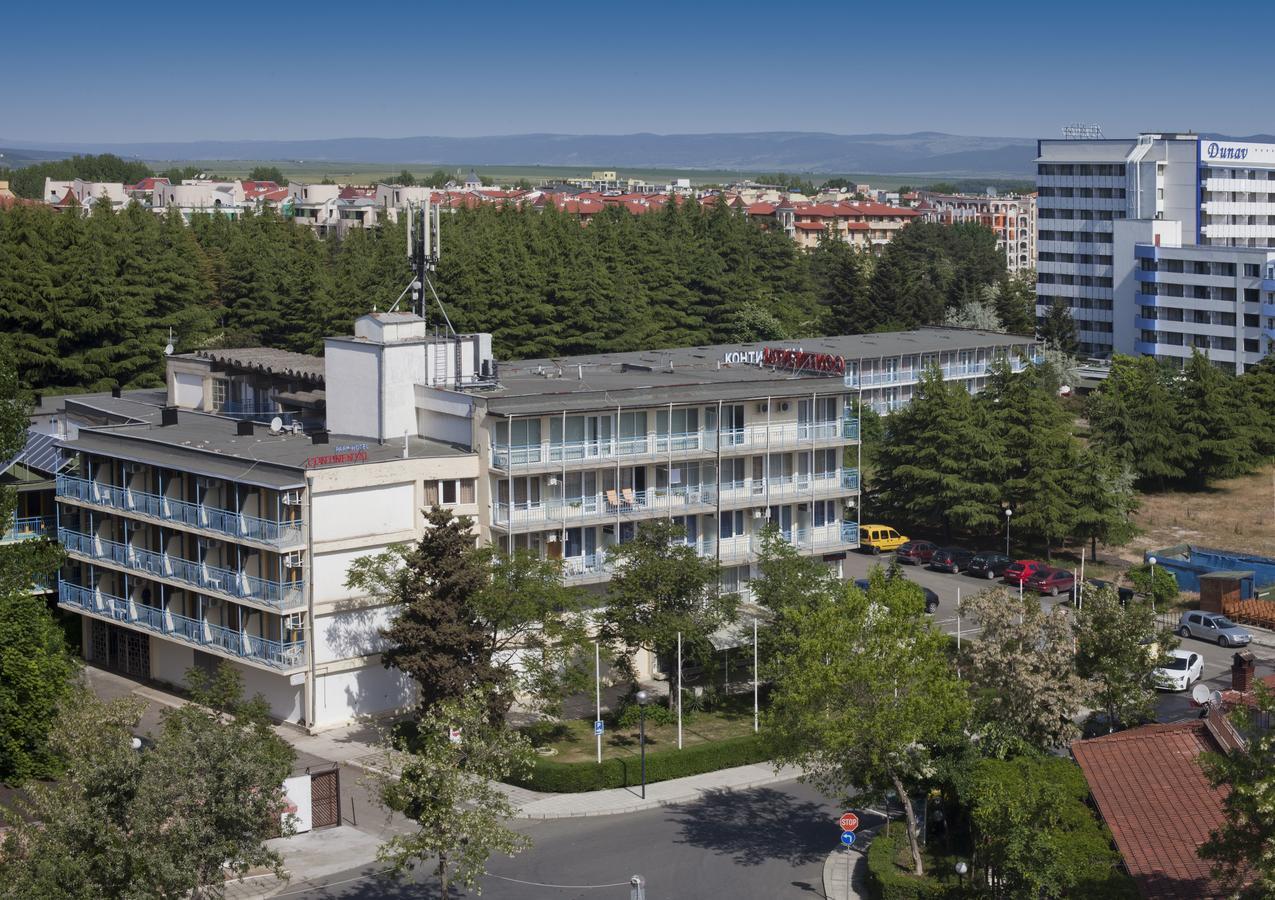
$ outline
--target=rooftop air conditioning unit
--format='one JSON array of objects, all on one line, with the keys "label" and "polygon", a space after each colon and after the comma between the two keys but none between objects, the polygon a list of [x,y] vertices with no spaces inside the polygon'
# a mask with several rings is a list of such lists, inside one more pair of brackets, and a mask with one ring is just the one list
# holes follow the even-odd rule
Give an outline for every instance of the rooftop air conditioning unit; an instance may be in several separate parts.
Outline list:
[{"label": "rooftop air conditioning unit", "polygon": [[284,556],[284,566],[291,569],[297,569],[302,567],[303,559],[301,552],[291,552]]}]

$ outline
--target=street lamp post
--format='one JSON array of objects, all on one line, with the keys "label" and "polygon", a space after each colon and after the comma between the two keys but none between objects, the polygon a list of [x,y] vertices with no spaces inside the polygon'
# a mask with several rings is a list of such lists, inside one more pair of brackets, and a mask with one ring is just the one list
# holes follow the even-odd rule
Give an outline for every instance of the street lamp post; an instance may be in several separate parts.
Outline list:
[{"label": "street lamp post", "polygon": [[955,866],[955,870],[958,875],[958,881],[962,886],[964,882],[964,877],[969,871],[968,865],[964,860],[959,860]]},{"label": "street lamp post", "polygon": [[1010,556],[1010,523],[1013,512],[1013,510],[1007,507],[1004,512],[1006,523],[1006,556]]},{"label": "street lamp post", "polygon": [[640,708],[640,733],[639,737],[641,764],[641,798],[645,799],[646,776],[645,759],[645,708],[650,698],[646,691],[640,689],[635,698]]},{"label": "street lamp post", "polygon": [[1156,557],[1152,556],[1147,559],[1150,567],[1150,588],[1149,590],[1153,615],[1155,612],[1155,596],[1154,592],[1155,582],[1155,566],[1157,561]]}]

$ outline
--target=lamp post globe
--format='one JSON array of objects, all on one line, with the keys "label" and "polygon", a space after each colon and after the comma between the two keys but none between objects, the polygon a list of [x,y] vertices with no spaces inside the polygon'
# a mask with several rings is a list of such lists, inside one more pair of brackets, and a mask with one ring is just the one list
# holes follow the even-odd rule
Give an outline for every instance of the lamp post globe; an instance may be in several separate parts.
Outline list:
[{"label": "lamp post globe", "polygon": [[960,883],[963,883],[964,876],[968,873],[969,869],[968,864],[963,860],[958,860],[955,865],[955,871],[958,875],[958,879]]},{"label": "lamp post globe", "polygon": [[1006,556],[1010,556],[1010,521],[1014,511],[1010,508],[1006,507],[1004,511],[1006,522]]}]

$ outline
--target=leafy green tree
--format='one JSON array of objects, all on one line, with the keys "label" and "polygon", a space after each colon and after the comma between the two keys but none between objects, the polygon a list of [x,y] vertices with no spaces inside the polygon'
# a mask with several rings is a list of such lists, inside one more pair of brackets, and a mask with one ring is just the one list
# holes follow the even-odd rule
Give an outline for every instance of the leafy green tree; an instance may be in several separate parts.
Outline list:
[{"label": "leafy green tree", "polygon": [[117,182],[132,184],[152,175],[150,168],[143,162],[135,160],[125,160],[113,154],[95,155],[73,155],[67,159],[38,163],[13,170],[9,177],[10,187],[17,196],[33,199],[42,199],[46,178],[65,181],[77,178],[99,182]]},{"label": "leafy green tree", "polygon": [[488,626],[475,617],[474,602],[489,586],[490,568],[484,557],[476,552],[472,518],[454,516],[450,510],[436,506],[427,512],[424,533],[415,546],[395,548],[380,554],[359,559],[350,568],[346,585],[399,606],[397,614],[382,633],[391,645],[381,653],[385,667],[398,669],[416,682],[420,710],[425,713],[446,702],[459,700],[477,689],[493,701],[492,718],[499,718],[513,701],[514,688],[509,670],[492,657]]},{"label": "leafy green tree", "polygon": [[983,425],[979,411],[962,383],[946,381],[936,364],[924,372],[907,407],[892,414],[886,424],[885,441],[877,452],[880,500],[906,521],[941,523],[949,541],[954,527],[977,532],[996,529],[999,520],[998,487],[992,482],[987,460],[996,452],[989,445],[990,433]]},{"label": "leafy green tree", "polygon": [[1067,608],[1059,605],[1046,613],[1037,597],[994,588],[963,599],[961,608],[978,637],[963,646],[963,669],[973,689],[975,726],[984,755],[1011,756],[1026,751],[1048,752],[1080,736],[1073,720],[1085,701],[1085,683],[1074,671],[1072,622]]},{"label": "leafy green tree", "polygon": [[281,185],[285,185],[287,180],[281,170],[276,166],[258,165],[249,172],[248,180],[253,181],[262,181],[271,182]]},{"label": "leafy green tree", "polygon": [[[386,754],[385,766],[377,778],[379,800],[389,810],[401,814],[419,826],[413,832],[395,835],[378,850],[379,860],[389,863],[396,874],[403,875],[422,865],[430,865],[438,879],[442,897],[449,897],[452,884],[473,888],[484,874],[487,860],[494,853],[513,855],[528,847],[531,840],[505,824],[519,811],[499,785],[530,770],[534,754],[526,737],[500,723],[493,723],[487,713],[494,700],[476,689],[458,698],[450,698],[423,713],[410,740],[398,739]],[[452,730],[459,731],[459,741],[451,741]]]},{"label": "leafy green tree", "polygon": [[926,782],[933,746],[962,731],[968,708],[966,690],[953,672],[946,639],[924,615],[924,601],[918,588],[902,579],[887,579],[879,569],[873,573],[867,594],[851,587],[836,597],[815,596],[807,605],[785,609],[775,622],[777,648],[768,671],[774,689],[764,732],[778,762],[802,766],[804,777],[828,795],[847,798],[854,789],[870,800],[893,790],[903,801],[915,874],[924,872],[911,800]]},{"label": "leafy green tree", "polygon": [[1087,804],[1088,786],[1078,766],[1070,760],[1047,756],[1004,760],[982,759],[961,782],[960,796],[968,807],[974,855],[972,868],[986,895],[995,898],[1031,898],[1049,900],[1078,897],[1134,900],[1139,894],[1131,878],[1121,870],[1120,855],[1113,849],[1110,833],[1100,824]]},{"label": "leafy green tree", "polygon": [[1149,357],[1132,357],[1115,355],[1108,378],[1088,398],[1086,410],[1094,442],[1108,451],[1118,460],[1133,467],[1141,483],[1163,488],[1168,483],[1184,477],[1189,460],[1195,456],[1194,437],[1180,427],[1179,387],[1175,378]]},{"label": "leafy green tree", "polygon": [[238,675],[226,665],[209,681],[198,669],[187,672],[195,702],[165,711],[153,749],[137,752],[131,744],[144,704],[132,698],[103,703],[85,690],[63,703],[51,741],[65,768],[56,782],[28,785],[28,800],[19,804],[0,856],[0,874],[11,896],[72,898],[216,896],[224,890],[226,869],[241,877],[252,868],[266,866],[282,876],[282,859],[264,843],[279,831],[284,804],[283,781],[291,772],[295,751],[272,731],[264,699],[242,701]]},{"label": "leafy green tree", "polygon": [[1200,848],[1200,856],[1213,862],[1213,874],[1238,896],[1250,900],[1275,896],[1275,730],[1268,725],[1275,717],[1275,693],[1260,683],[1252,706],[1239,704],[1231,714],[1232,721],[1245,737],[1245,745],[1227,753],[1210,753],[1203,758],[1203,766],[1213,787],[1225,791],[1223,802],[1225,821]]},{"label": "leafy green tree", "polygon": [[1079,351],[1079,340],[1075,320],[1067,304],[1061,299],[1056,297],[1038,326],[1038,336],[1049,348],[1057,350],[1071,356],[1076,356]]},{"label": "leafy green tree", "polygon": [[1234,376],[1226,375],[1196,349],[1184,368],[1178,427],[1192,451],[1187,458],[1186,468],[1193,483],[1199,488],[1214,480],[1236,477],[1251,471],[1256,462],[1253,446],[1253,438],[1239,385]]},{"label": "leafy green tree", "polygon": [[1036,310],[1036,274],[1034,270],[1026,270],[985,288],[985,299],[990,299],[994,304],[998,318],[1008,333],[1029,335],[1035,332]]},{"label": "leafy green tree", "polygon": [[1134,475],[1131,467],[1117,460],[1105,450],[1092,445],[1081,451],[1072,484],[1076,515],[1072,530],[1073,536],[1082,542],[1088,540],[1091,544],[1091,560],[1098,561],[1097,549],[1099,541],[1108,546],[1123,546],[1138,532],[1130,517],[1137,508],[1138,501],[1134,486]]},{"label": "leafy green tree", "polygon": [[1179,597],[1179,587],[1174,573],[1163,566],[1156,566],[1153,575],[1149,563],[1129,568],[1127,574],[1136,591],[1153,598],[1156,609],[1163,610],[1170,608]]},{"label": "leafy green tree", "polygon": [[1104,715],[1107,728],[1112,731],[1147,721],[1153,714],[1156,694],[1153,673],[1164,655],[1178,644],[1171,631],[1157,629],[1154,614],[1149,604],[1133,601],[1122,604],[1114,587],[1086,588],[1076,617],[1077,637],[1076,670],[1090,685],[1090,704]]},{"label": "leafy green tree", "polygon": [[407,186],[414,186],[418,183],[414,174],[404,168],[398,175],[388,179],[386,183]]},{"label": "leafy green tree", "polygon": [[700,556],[695,547],[685,544],[683,528],[666,519],[639,523],[633,539],[610,547],[607,557],[615,571],[607,590],[607,602],[598,615],[598,638],[616,653],[616,666],[635,682],[637,669],[633,656],[644,649],[657,658],[667,659],[677,644],[677,634],[682,633],[684,652],[701,660],[712,660],[711,634],[736,616],[739,595],[720,591],[717,562]]}]

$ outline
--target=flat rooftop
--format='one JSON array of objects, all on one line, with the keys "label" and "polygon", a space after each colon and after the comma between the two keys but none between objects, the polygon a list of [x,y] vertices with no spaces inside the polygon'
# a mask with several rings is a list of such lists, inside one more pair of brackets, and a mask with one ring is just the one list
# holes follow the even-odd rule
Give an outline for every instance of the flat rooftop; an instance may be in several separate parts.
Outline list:
[{"label": "flat rooftop", "polygon": [[717,345],[526,360],[499,364],[499,384],[495,389],[466,392],[494,413],[511,414],[598,408],[620,405],[744,400],[775,395],[790,396],[845,390],[841,376],[770,368],[744,362],[725,362],[729,355],[754,353],[773,347],[844,357],[848,364],[939,352],[1028,346],[1036,343],[1033,337],[967,329],[933,327],[898,332]]},{"label": "flat rooftop", "polygon": [[[307,459],[339,455],[353,448],[366,453],[366,460],[332,461],[331,465],[354,465],[394,461],[404,458],[402,437],[380,444],[369,438],[331,434],[327,443],[314,443],[308,434],[272,434],[266,425],[254,424],[252,435],[237,435],[238,420],[180,409],[176,425],[161,426],[161,409],[155,408],[143,421],[131,424],[81,428],[77,438],[60,442],[67,450],[102,454],[160,467],[171,468],[276,489],[303,487]],[[408,458],[431,458],[468,455],[469,449],[425,438],[408,437]]]}]

